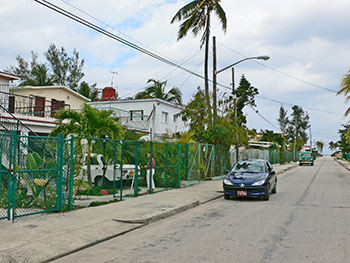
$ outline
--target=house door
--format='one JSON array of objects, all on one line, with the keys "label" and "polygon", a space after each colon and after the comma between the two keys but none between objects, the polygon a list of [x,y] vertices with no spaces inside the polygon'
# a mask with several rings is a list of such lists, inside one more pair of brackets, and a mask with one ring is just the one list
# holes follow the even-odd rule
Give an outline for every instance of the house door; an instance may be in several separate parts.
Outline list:
[{"label": "house door", "polygon": [[34,116],[44,117],[45,115],[45,97],[43,97],[35,96],[35,101],[34,112]]}]

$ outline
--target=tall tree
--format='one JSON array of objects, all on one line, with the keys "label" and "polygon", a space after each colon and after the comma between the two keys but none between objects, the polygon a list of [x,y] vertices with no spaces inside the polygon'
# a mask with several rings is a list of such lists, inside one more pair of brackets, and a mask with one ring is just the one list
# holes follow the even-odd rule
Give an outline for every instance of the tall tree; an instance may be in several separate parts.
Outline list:
[{"label": "tall tree", "polygon": [[350,125],[346,124],[347,125],[342,125],[343,127],[343,129],[339,129],[338,132],[340,136],[340,140],[337,143],[338,148],[343,152],[348,153],[350,153]]},{"label": "tall tree", "polygon": [[16,56],[17,66],[11,66],[4,71],[20,76],[25,80],[19,85],[33,85],[38,86],[44,84],[45,86],[52,85],[62,85],[70,88],[78,92],[79,83],[84,76],[83,70],[84,60],[80,58],[79,53],[74,49],[72,56],[69,56],[63,47],[59,49],[52,43],[44,54],[47,61],[46,63],[42,63],[38,62],[38,54],[32,50],[31,53],[32,57],[30,62],[26,61],[21,55]]},{"label": "tall tree", "polygon": [[49,48],[44,54],[46,58],[49,63],[57,84],[61,85],[66,86],[74,90],[77,90],[80,80],[84,77],[84,73],[82,72],[84,64],[84,59],[80,59],[80,56],[76,49],[73,50],[73,55],[69,56],[65,49],[62,46],[59,50],[54,44],[50,44]]},{"label": "tall tree", "polygon": [[316,141],[316,146],[318,150],[318,151],[321,155],[323,153],[324,143],[321,141]]},{"label": "tall tree", "polygon": [[[94,137],[100,138],[107,135],[110,139],[122,139],[124,135],[124,130],[120,124],[112,116],[113,111],[109,110],[99,110],[85,103],[83,110],[79,112],[74,110],[68,109],[62,110],[58,112],[55,116],[57,119],[56,126],[50,135],[55,136],[59,133],[64,133],[65,135],[72,134],[76,135],[76,136],[93,138]],[[87,176],[88,182],[90,186],[92,185],[91,174],[91,162],[92,140],[88,140],[87,161]]]},{"label": "tall tree", "polygon": [[174,103],[180,105],[182,105],[182,93],[179,88],[175,87],[171,88],[167,93],[165,90],[167,82],[167,81],[162,82],[157,80],[151,79],[149,79],[147,83],[148,83],[152,84],[144,90],[140,92],[135,95],[135,99],[157,98]]},{"label": "tall tree", "polygon": [[330,141],[329,144],[329,149],[333,151],[334,150],[339,146],[336,145],[338,144],[332,141]]},{"label": "tall tree", "polygon": [[205,102],[205,95],[203,91],[198,86],[197,90],[192,99],[186,106],[182,113],[183,118],[185,121],[189,121],[190,129],[192,131],[194,131],[194,138],[198,141],[203,141],[202,134],[202,132],[206,130],[207,123],[209,116],[207,109],[206,111]]},{"label": "tall tree", "polygon": [[296,105],[295,104],[292,108],[291,119],[289,122],[287,129],[288,137],[289,141],[293,142],[295,134],[297,138],[301,138],[302,139],[304,144],[306,143],[308,139],[307,130],[310,126],[309,123],[309,115],[303,111],[302,107],[300,107]]},{"label": "tall tree", "polygon": [[239,124],[245,124],[246,122],[246,118],[244,114],[243,115],[243,110],[245,106],[249,106],[256,107],[255,100],[255,96],[259,94],[258,89],[252,86],[250,82],[248,81],[244,75],[242,75],[239,86],[238,86],[236,94],[237,96],[237,110],[239,120]]},{"label": "tall tree", "polygon": [[279,118],[277,120],[279,124],[280,128],[280,129],[282,132],[286,132],[287,127],[289,122],[288,116],[287,115],[288,111],[284,109],[285,108],[281,105],[279,112]]},{"label": "tall tree", "polygon": [[[340,89],[337,93],[337,95],[344,94],[345,98],[346,96],[346,101],[349,101],[350,99],[350,69],[345,75],[342,80],[340,85]],[[347,116],[350,114],[350,107],[345,111],[344,115]]]},{"label": "tall tree", "polygon": [[210,36],[211,14],[213,10],[218,17],[222,26],[223,31],[226,32],[227,22],[226,15],[220,4],[220,0],[194,0],[184,6],[176,13],[171,22],[172,24],[176,21],[183,21],[179,28],[178,35],[178,40],[184,38],[190,30],[196,37],[200,31],[204,31],[200,42],[200,47],[205,46],[204,76],[205,78],[205,99],[210,119],[209,117],[210,124],[212,117],[209,95],[208,65],[209,59],[209,44]]}]

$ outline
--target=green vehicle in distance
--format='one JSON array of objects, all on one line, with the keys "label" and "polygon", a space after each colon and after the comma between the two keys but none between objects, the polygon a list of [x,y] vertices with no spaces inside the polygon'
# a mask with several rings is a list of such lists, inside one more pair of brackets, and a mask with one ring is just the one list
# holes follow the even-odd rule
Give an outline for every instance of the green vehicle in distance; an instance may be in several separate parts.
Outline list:
[{"label": "green vehicle in distance", "polygon": [[312,166],[314,165],[314,157],[312,153],[313,152],[307,151],[303,151],[305,152],[300,152],[299,161],[299,165],[302,166],[300,165],[308,164]]}]

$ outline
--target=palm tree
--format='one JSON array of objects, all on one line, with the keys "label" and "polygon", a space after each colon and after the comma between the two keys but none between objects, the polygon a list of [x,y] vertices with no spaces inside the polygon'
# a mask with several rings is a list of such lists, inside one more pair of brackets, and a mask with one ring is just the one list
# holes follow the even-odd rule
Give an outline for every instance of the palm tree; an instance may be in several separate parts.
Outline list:
[{"label": "palm tree", "polygon": [[151,79],[149,79],[147,83],[152,83],[151,86],[147,87],[145,90],[140,92],[135,95],[135,99],[157,98],[170,102],[180,105],[182,105],[182,93],[179,88],[175,87],[171,88],[168,92],[165,92],[165,88],[167,83],[167,81],[162,82],[157,80]]},{"label": "palm tree", "polygon": [[[100,138],[107,135],[110,139],[122,139],[124,135],[124,130],[120,124],[112,117],[112,110],[99,110],[85,103],[83,110],[81,112],[69,109],[65,109],[58,112],[55,116],[57,119],[56,123],[57,125],[51,133],[50,135],[55,136],[59,133],[63,133],[67,136],[69,134],[73,134],[80,137],[96,138]],[[92,184],[91,175],[91,162],[92,140],[88,140],[87,161],[87,175],[88,183],[91,187]]]},{"label": "palm tree", "polygon": [[50,77],[49,70],[45,64],[38,64],[33,68],[31,72],[31,76],[26,78],[23,82],[20,83],[20,86],[50,86],[54,85],[55,81],[51,75]]},{"label": "palm tree", "polygon": [[93,84],[90,86],[87,82],[83,81],[80,85],[77,91],[79,93],[87,98],[91,99],[93,101],[97,100],[99,96],[100,92],[96,87],[97,83]]},{"label": "palm tree", "polygon": [[333,151],[334,150],[338,147],[336,142],[335,144],[333,141],[330,141],[329,144],[329,149]]},{"label": "palm tree", "polygon": [[[340,90],[337,93],[337,95],[344,93],[345,96],[347,101],[350,100],[350,72],[349,70],[347,74],[345,74],[345,75],[341,82],[340,86]],[[347,116],[349,115],[350,111],[350,107],[345,111],[344,115]]]},{"label": "palm tree", "polygon": [[183,7],[176,13],[171,22],[172,24],[176,21],[184,21],[180,26],[178,33],[178,40],[179,40],[186,36],[190,29],[196,37],[200,31],[204,30],[200,43],[200,47],[205,46],[205,61],[204,66],[205,88],[205,96],[209,114],[209,120],[211,124],[211,109],[209,97],[208,65],[209,53],[210,25],[211,12],[214,11],[218,17],[222,26],[223,31],[226,32],[227,22],[225,13],[220,4],[220,0],[194,0]]}]

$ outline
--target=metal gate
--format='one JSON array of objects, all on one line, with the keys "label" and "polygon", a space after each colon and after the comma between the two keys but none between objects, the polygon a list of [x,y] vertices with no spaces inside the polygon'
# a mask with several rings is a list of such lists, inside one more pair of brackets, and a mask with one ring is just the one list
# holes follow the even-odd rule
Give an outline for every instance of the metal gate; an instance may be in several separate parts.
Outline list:
[{"label": "metal gate", "polygon": [[14,219],[23,216],[52,211],[61,211],[63,207],[63,196],[62,192],[63,184],[63,153],[64,139],[61,134],[57,137],[22,136],[13,131],[9,134],[0,134],[0,143],[1,166],[0,175],[1,192],[0,201],[0,219]]}]

